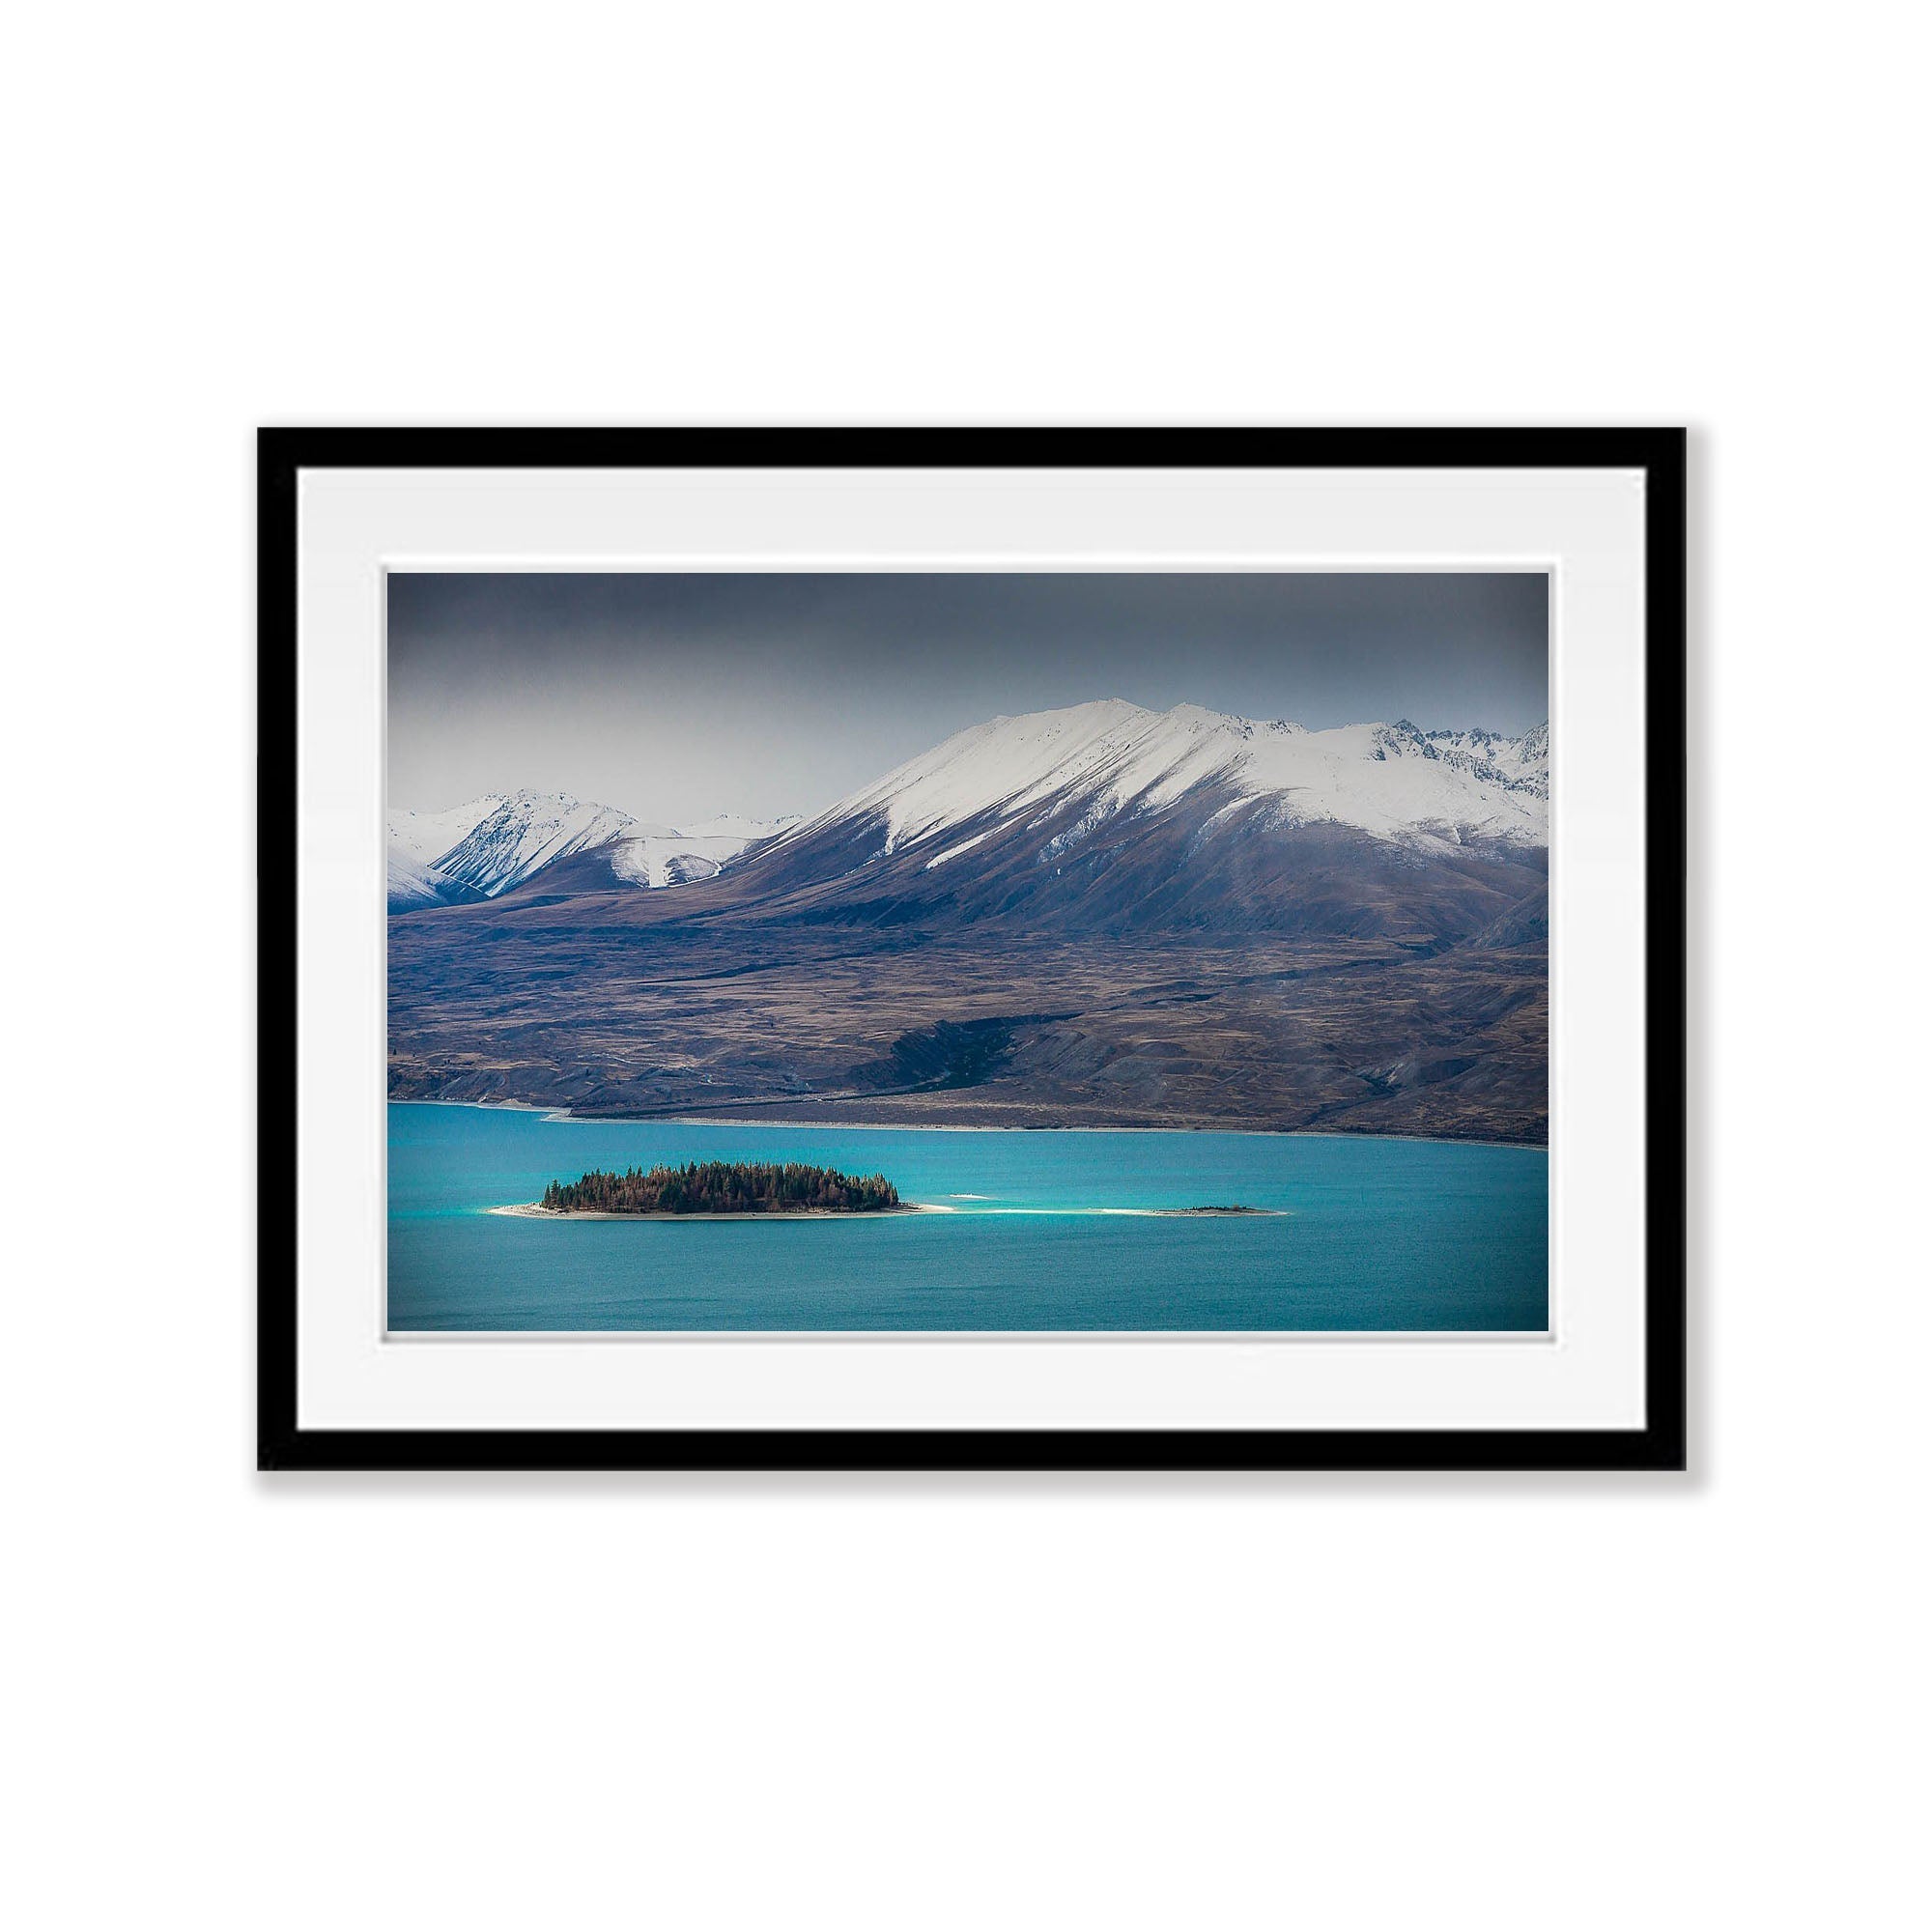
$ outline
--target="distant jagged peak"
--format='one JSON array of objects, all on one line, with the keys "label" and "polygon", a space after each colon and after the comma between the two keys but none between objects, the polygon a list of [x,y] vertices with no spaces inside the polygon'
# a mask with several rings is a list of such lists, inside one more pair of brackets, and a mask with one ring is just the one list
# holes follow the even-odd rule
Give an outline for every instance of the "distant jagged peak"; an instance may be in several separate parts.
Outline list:
[{"label": "distant jagged peak", "polygon": [[1369,727],[1376,755],[1379,758],[1389,755],[1434,757],[1438,754],[1429,736],[1407,719],[1400,719],[1392,723],[1378,723]]},{"label": "distant jagged peak", "polygon": [[568,791],[521,788],[513,792],[497,795],[499,811],[510,811],[532,822],[564,822],[588,812],[627,826],[636,822],[630,815],[614,808],[582,801]]},{"label": "distant jagged peak", "polygon": [[626,812],[579,799],[566,791],[523,789],[487,794],[440,811],[392,811],[387,815],[390,851],[436,883],[491,898],[511,889],[552,862],[623,837],[637,822]]},{"label": "distant jagged peak", "polygon": [[392,810],[388,813],[390,907],[392,911],[496,896],[526,882],[559,860],[609,847],[612,876],[628,884],[664,888],[712,876],[750,846],[768,840],[797,822],[796,815],[760,819],[727,812],[678,826],[639,820],[617,809],[581,799],[567,790],[524,787],[488,794],[438,811]]}]

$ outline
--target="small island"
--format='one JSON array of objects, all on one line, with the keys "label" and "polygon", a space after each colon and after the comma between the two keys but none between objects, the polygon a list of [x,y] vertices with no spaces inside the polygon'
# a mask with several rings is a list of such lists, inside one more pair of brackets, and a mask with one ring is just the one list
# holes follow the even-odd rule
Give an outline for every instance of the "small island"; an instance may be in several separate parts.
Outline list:
[{"label": "small island", "polygon": [[646,1171],[634,1167],[622,1173],[591,1170],[575,1182],[552,1181],[533,1210],[551,1214],[692,1216],[715,1217],[776,1214],[839,1214],[899,1212],[906,1208],[895,1184],[880,1175],[855,1176],[805,1163],[693,1162],[681,1166],[658,1165]]}]

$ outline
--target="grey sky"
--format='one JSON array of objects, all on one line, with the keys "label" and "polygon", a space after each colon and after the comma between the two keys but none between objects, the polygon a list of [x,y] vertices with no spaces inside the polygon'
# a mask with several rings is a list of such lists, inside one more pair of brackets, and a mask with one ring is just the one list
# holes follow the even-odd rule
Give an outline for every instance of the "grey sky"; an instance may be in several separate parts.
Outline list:
[{"label": "grey sky", "polygon": [[816,810],[955,731],[988,718],[1117,696],[1161,710],[1185,700],[1255,718],[1290,718],[1310,727],[1405,717],[1426,728],[1480,725],[1517,733],[1548,717],[1548,587],[1543,574],[393,574],[389,577],[388,765],[391,805],[436,810],[492,790],[566,790],[651,820],[691,823],[727,810],[757,815]]}]

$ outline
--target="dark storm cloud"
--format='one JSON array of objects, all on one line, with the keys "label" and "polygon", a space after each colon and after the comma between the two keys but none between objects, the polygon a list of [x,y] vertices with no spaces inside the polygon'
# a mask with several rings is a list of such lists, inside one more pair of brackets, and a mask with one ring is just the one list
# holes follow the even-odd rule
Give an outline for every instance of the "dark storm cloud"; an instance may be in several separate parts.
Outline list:
[{"label": "dark storm cloud", "polygon": [[396,575],[389,579],[389,755],[391,802],[423,808],[519,785],[573,791],[657,820],[817,809],[956,730],[986,718],[1119,696],[1156,709],[1190,700],[1219,711],[1322,725],[1406,717],[1426,727],[1478,725],[1518,732],[1547,717],[1547,578],[1540,574],[1184,574]]}]

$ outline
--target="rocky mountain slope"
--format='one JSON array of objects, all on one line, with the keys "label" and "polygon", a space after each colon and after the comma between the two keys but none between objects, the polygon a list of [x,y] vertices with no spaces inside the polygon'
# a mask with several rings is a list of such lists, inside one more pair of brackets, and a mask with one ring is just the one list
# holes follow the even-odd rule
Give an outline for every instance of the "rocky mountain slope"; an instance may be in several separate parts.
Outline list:
[{"label": "rocky mountain slope", "polygon": [[1107,701],[973,727],[812,817],[746,843],[671,891],[639,891],[674,867],[641,828],[548,861],[484,903],[438,907],[390,922],[391,1093],[417,1097],[513,1098],[611,1113],[679,1112],[1012,1124],[1220,1124],[1542,1139],[1547,1131],[1548,734],[1424,733],[1406,724],[1312,732],[1185,708],[1162,714]]}]

